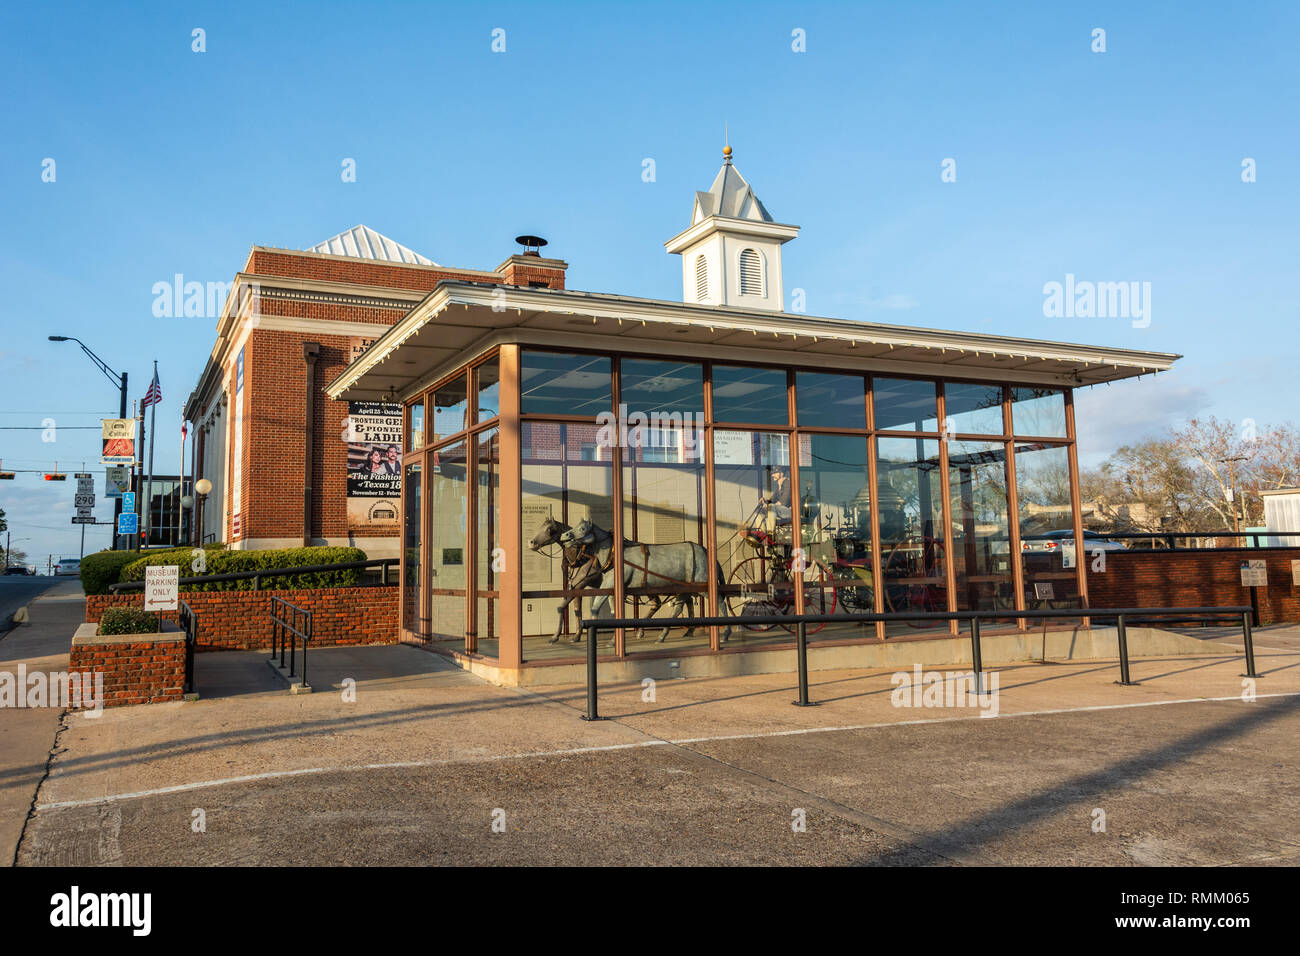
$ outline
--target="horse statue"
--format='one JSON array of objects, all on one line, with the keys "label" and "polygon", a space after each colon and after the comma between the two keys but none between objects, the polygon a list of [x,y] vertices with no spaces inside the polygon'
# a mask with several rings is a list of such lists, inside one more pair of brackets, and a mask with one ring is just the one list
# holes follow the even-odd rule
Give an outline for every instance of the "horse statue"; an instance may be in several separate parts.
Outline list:
[{"label": "horse statue", "polygon": [[[548,516],[528,545],[536,553],[557,543],[563,548],[566,587],[572,589],[612,589],[614,585],[613,534],[583,518],[574,528]],[[662,587],[671,584],[707,584],[708,556],[705,548],[697,543],[645,544],[624,539],[623,544],[623,587]],[[675,604],[671,620],[693,610],[693,592],[651,596],[651,616],[669,599]],[[559,618],[551,643],[558,642],[569,605],[582,596],[575,593],[556,606]],[[595,595],[591,601],[591,616],[596,617],[607,608],[613,616],[611,595]],[[672,627],[667,623],[656,643],[663,643]],[[724,628],[721,638],[724,643],[732,633],[729,626]],[[685,633],[687,638],[695,632],[693,626]],[[580,632],[572,638],[575,643],[581,640]],[[717,571],[719,581],[723,580],[720,566]]]}]

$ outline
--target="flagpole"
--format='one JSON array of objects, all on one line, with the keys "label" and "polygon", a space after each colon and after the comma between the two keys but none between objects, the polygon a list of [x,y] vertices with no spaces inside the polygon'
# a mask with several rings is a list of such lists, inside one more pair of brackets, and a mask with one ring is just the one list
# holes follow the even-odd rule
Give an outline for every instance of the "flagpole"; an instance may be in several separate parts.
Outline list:
[{"label": "flagpole", "polygon": [[154,441],[156,433],[156,407],[158,403],[156,398],[157,378],[157,363],[155,359],[154,364],[154,379],[150,389],[155,392],[155,399],[151,403],[149,447],[149,469],[146,484],[145,506],[143,510],[146,520],[144,535],[142,541],[144,549],[149,546],[149,536],[152,530],[152,485],[154,470]]}]

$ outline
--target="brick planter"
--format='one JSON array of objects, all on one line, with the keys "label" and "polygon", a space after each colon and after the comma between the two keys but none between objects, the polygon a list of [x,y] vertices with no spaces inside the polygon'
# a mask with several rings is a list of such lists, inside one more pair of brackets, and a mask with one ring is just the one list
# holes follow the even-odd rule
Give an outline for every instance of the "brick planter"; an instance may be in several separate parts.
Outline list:
[{"label": "brick planter", "polygon": [[103,674],[103,703],[105,707],[180,700],[183,695],[185,664],[185,634],[173,625],[164,624],[162,633],[132,634],[103,636],[98,634],[98,623],[88,623],[80,626],[74,636],[70,652],[69,671]]},{"label": "brick planter", "polygon": [[[270,597],[277,597],[313,611],[313,635],[311,647],[398,643],[398,587],[391,586],[284,590],[182,592],[180,596],[193,610],[198,623],[196,648],[214,650],[249,650],[270,648]],[[125,594],[89,595],[86,600],[87,622],[98,623],[105,609],[112,607],[142,607],[143,597],[139,591]],[[163,612],[164,620],[176,623],[176,612]]]}]

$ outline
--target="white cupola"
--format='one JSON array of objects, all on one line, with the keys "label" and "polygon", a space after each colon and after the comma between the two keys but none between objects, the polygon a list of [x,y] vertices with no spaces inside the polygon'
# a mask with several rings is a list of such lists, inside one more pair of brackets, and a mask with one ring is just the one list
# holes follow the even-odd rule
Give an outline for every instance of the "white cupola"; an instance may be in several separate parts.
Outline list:
[{"label": "white cupola", "polygon": [[682,255],[684,303],[784,311],[781,246],[798,234],[799,227],[775,222],[731,161],[730,145],[724,147],[724,163],[708,192],[696,192],[691,226],[664,244],[669,253]]}]

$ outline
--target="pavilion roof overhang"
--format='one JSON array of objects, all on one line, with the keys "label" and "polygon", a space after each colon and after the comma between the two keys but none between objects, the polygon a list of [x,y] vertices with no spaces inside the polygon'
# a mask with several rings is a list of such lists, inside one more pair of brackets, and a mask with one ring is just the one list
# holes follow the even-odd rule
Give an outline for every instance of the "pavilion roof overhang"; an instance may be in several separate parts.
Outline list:
[{"label": "pavilion roof overhang", "polygon": [[469,358],[474,351],[502,342],[525,342],[551,347],[589,348],[862,371],[1075,386],[1099,384],[1167,370],[1181,355],[864,322],[725,307],[713,307],[615,295],[448,280],[440,284],[325,388],[330,398],[402,400],[427,385],[453,362]]}]

